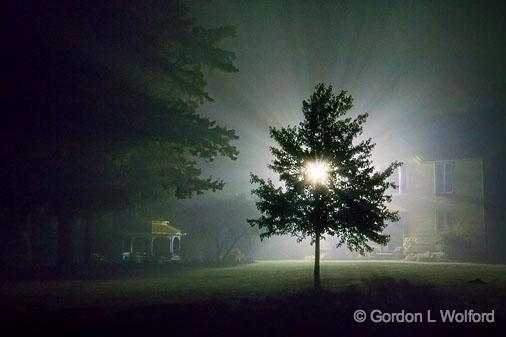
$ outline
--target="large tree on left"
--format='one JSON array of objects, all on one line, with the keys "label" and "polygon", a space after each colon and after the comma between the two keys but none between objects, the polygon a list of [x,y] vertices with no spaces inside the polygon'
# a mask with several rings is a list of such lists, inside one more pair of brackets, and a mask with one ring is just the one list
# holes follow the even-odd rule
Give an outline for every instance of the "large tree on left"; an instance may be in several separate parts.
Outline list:
[{"label": "large tree on left", "polygon": [[64,268],[72,264],[72,223],[77,216],[92,219],[99,210],[114,210],[145,202],[173,197],[181,198],[224,187],[221,180],[203,176],[197,162],[210,161],[220,155],[235,159],[238,151],[230,142],[237,138],[235,132],[197,113],[198,106],[213,100],[206,91],[205,73],[214,70],[235,73],[234,54],[217,46],[221,40],[235,35],[235,28],[230,25],[206,30],[189,17],[188,8],[176,1],[123,1],[86,1],[62,4],[10,2],[6,17],[8,56],[5,66],[3,93],[7,98],[0,125],[0,192],[4,229],[14,232],[25,225],[31,213],[42,210],[55,216],[58,222],[57,264]]}]

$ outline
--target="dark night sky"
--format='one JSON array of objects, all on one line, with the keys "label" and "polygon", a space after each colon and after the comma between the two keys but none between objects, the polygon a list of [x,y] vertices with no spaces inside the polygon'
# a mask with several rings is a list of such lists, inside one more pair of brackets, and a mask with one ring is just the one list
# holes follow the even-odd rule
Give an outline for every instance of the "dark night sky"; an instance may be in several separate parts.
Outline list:
[{"label": "dark night sky", "polygon": [[[237,143],[241,153],[237,163],[218,159],[209,172],[224,178],[227,183],[226,191],[249,193],[248,175],[249,171],[269,175],[265,165],[270,160],[268,130],[269,125],[279,126],[297,123],[301,117],[301,100],[308,97],[317,82],[331,83],[336,90],[347,89],[355,98],[354,112],[370,112],[370,118],[365,131],[378,144],[376,152],[378,160],[395,158],[413,150],[419,142],[430,136],[419,134],[431,128],[429,121],[445,120],[444,124],[456,122],[458,128],[467,122],[466,135],[477,138],[490,133],[483,125],[504,113],[506,73],[506,11],[504,6],[489,2],[410,2],[406,1],[392,2],[357,1],[349,2],[301,1],[190,1],[192,13],[203,25],[211,27],[230,23],[238,27],[237,37],[226,42],[223,46],[237,53],[238,74],[210,74],[209,91],[216,101],[203,107],[201,112],[212,116],[221,123],[237,130],[241,138]],[[504,138],[496,133],[492,142],[504,142]]]}]

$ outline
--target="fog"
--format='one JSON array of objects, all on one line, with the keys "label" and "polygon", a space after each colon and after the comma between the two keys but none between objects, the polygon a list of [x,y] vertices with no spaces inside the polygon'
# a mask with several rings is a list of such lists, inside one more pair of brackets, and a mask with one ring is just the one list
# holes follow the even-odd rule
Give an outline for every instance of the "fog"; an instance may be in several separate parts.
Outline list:
[{"label": "fog", "polygon": [[378,144],[377,157],[390,156],[387,152],[402,151],[405,146],[416,146],[423,135],[413,135],[430,120],[453,117],[461,123],[470,115],[485,122],[493,114],[499,114],[504,104],[505,45],[501,42],[505,39],[505,26],[496,5],[472,3],[456,6],[450,4],[402,3],[387,7],[372,3],[346,3],[330,5],[326,2],[219,2],[204,5],[200,3],[191,7],[197,18],[213,26],[225,21],[238,27],[237,39],[228,40],[226,46],[237,53],[238,74],[213,76],[209,81],[210,91],[216,102],[204,107],[203,111],[238,130],[241,155],[237,163],[226,162],[215,170],[227,169],[231,172],[226,179],[231,190],[248,191],[248,171],[262,172],[270,159],[268,149],[270,144],[267,127],[294,124],[300,121],[302,100],[309,96],[315,84],[322,82],[332,84],[336,90],[347,90],[355,99],[355,112],[368,112],[370,116],[365,132]]},{"label": "fog", "polygon": [[[213,101],[197,89],[198,113],[231,130],[216,153],[205,148],[206,155],[195,159],[203,174],[177,150],[162,160],[170,172],[168,185],[176,191],[168,200],[152,191],[159,192],[157,159],[169,153],[148,148],[136,152],[134,144],[154,136],[187,144],[198,140],[202,129],[173,125],[170,114],[161,114],[154,106],[152,98],[132,104],[127,87],[139,92],[159,89],[151,74],[159,70],[151,42],[120,19],[115,27],[96,8],[113,11],[114,6],[75,5],[75,21],[63,11],[27,6],[12,7],[10,42],[16,47],[10,61],[18,67],[8,67],[10,114],[1,130],[5,149],[4,184],[18,194],[6,194],[2,214],[5,231],[19,238],[10,242],[17,247],[39,244],[37,257],[56,255],[57,213],[62,201],[71,203],[72,217],[81,218],[87,213],[96,213],[95,253],[101,258],[121,249],[121,233],[132,227],[149,227],[151,220],[167,220],[182,232],[182,253],[190,260],[214,260],[233,251],[250,261],[257,259],[311,259],[314,253],[308,239],[300,243],[293,237],[272,237],[260,242],[258,229],[249,227],[247,220],[258,216],[251,190],[250,172],[278,183],[278,178],[266,167],[271,161],[269,128],[295,125],[302,121],[302,104],[319,82],[332,85],[335,93],[345,90],[355,99],[350,115],[370,114],[360,139],[371,138],[376,145],[372,157],[378,170],[395,160],[405,164],[390,177],[400,188],[389,192],[395,196],[390,206],[401,213],[401,221],[386,228],[392,239],[387,247],[375,247],[377,253],[398,258],[405,242],[414,242],[413,258],[442,251],[441,242],[448,233],[458,236],[458,247],[477,246],[470,252],[456,255],[496,261],[506,258],[505,238],[506,162],[506,25],[501,2],[389,2],[388,7],[379,2],[275,1],[184,1],[196,23],[205,27],[236,26],[236,35],[217,39],[219,47],[236,54],[225,68],[204,72],[205,82],[199,83]],[[111,157],[128,158],[139,155],[134,165],[134,186],[148,195],[140,198],[122,183],[112,187],[108,184],[124,171],[105,168]],[[356,254],[335,246],[338,238],[327,238],[322,245],[324,259],[358,258]],[[82,150],[82,155],[69,160],[67,176],[61,174],[54,153],[65,152],[65,145]],[[155,110],[147,125],[133,107],[148,107]],[[185,181],[191,175],[214,178],[198,188]],[[140,22],[149,26],[154,13],[139,6]],[[156,28],[171,35],[172,21]],[[93,236],[74,223],[80,235]],[[23,221],[41,224],[37,226],[16,224]],[[153,189],[141,189],[153,182]],[[29,212],[16,206],[19,201]],[[40,158],[48,159],[41,167]],[[64,58],[69,49],[72,57]]]},{"label": "fog", "polygon": [[[415,3],[395,2],[389,6],[370,2],[351,2],[341,3],[290,1],[214,1],[207,4],[188,2],[198,20],[210,26],[226,22],[238,26],[237,38],[226,41],[224,45],[237,54],[238,74],[210,74],[209,86],[214,102],[203,107],[200,111],[238,131],[240,156],[236,162],[220,159],[205,169],[209,173],[223,178],[227,185],[220,194],[228,195],[238,193],[249,196],[249,172],[276,179],[266,166],[272,159],[268,147],[274,145],[268,135],[268,127],[293,125],[301,121],[302,100],[308,97],[316,83],[323,82],[332,84],[336,90],[347,90],[355,99],[352,114],[367,112],[371,115],[365,127],[364,137],[371,137],[376,144],[374,159],[378,165],[394,160],[404,160],[415,156],[440,159],[471,158],[478,157],[484,159],[487,179],[487,202],[489,206],[491,227],[497,227],[505,219],[503,214],[491,214],[504,204],[504,178],[502,174],[506,128],[505,109],[506,48],[503,42],[506,38],[506,27],[498,4],[472,2],[458,3]],[[300,247],[293,238],[282,238],[286,245]],[[274,248],[274,239],[268,239],[262,250]],[[270,255],[262,251],[262,258]],[[300,251],[311,251],[307,246]],[[278,257],[284,254],[273,252]]]}]

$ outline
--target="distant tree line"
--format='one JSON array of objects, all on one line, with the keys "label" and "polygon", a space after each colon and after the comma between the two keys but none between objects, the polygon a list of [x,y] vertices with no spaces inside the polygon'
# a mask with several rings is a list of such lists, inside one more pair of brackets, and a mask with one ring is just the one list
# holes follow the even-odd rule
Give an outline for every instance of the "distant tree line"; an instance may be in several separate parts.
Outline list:
[{"label": "distant tree line", "polygon": [[190,18],[187,7],[176,1],[127,1],[87,1],[56,4],[43,2],[12,2],[7,5],[6,26],[8,31],[3,91],[6,98],[0,126],[0,219],[4,243],[1,256],[8,259],[15,254],[30,254],[30,236],[36,223],[54,224],[56,232],[56,265],[64,270],[73,265],[73,229],[77,220],[85,233],[84,262],[89,263],[92,233],[104,216],[114,216],[158,202],[169,201],[223,188],[223,181],[203,176],[196,161],[212,161],[217,155],[235,159],[239,151],[230,143],[238,137],[234,131],[198,114],[197,107],[213,100],[206,91],[205,72],[215,70],[231,73],[238,71],[233,64],[235,54],[217,46],[222,39],[235,36],[235,28],[230,26],[206,29]]}]

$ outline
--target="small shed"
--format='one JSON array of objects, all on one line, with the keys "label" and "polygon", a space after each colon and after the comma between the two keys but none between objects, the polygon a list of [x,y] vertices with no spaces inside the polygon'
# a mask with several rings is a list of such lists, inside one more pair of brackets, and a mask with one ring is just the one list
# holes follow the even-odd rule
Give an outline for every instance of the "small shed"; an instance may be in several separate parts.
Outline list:
[{"label": "small shed", "polygon": [[181,230],[177,228],[167,220],[155,220],[151,222],[151,226],[147,226],[146,230],[129,231],[124,233],[123,238],[123,260],[132,260],[137,261],[154,260],[162,262],[169,261],[180,260],[181,237],[185,235]]}]

